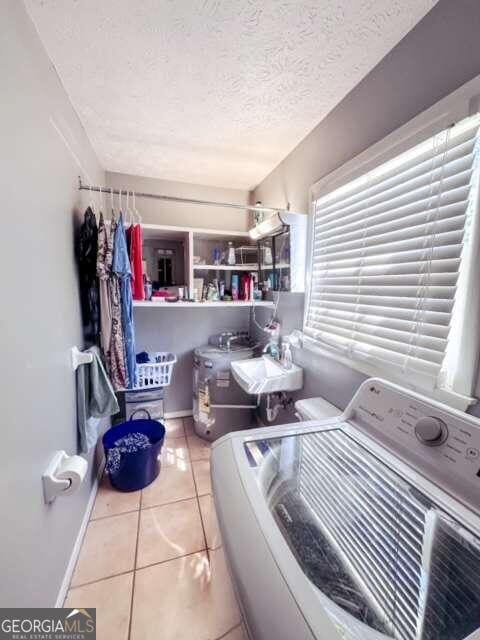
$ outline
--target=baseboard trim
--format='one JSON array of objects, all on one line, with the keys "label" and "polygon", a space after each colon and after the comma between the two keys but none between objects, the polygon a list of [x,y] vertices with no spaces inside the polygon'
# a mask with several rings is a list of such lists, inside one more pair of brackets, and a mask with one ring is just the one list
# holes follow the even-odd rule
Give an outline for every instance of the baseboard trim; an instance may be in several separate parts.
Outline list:
[{"label": "baseboard trim", "polygon": [[100,466],[98,473],[93,483],[83,518],[62,582],[55,604],[55,608],[62,608],[66,597],[73,574],[80,551],[86,530],[94,504],[101,478],[103,474],[104,465],[103,462]]},{"label": "baseboard trim", "polygon": [[193,411],[191,410],[184,410],[182,411],[165,412],[164,417],[166,419],[180,418],[183,417],[189,417],[193,415]]}]

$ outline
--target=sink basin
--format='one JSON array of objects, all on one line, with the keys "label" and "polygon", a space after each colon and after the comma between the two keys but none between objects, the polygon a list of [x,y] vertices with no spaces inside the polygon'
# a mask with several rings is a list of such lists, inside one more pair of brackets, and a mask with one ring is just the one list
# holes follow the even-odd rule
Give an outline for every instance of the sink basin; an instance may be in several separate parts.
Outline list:
[{"label": "sink basin", "polygon": [[263,355],[262,357],[231,362],[231,368],[235,379],[242,389],[248,393],[253,395],[266,394],[285,391],[293,391],[301,389],[303,385],[303,370],[294,364],[288,369],[268,355]]}]

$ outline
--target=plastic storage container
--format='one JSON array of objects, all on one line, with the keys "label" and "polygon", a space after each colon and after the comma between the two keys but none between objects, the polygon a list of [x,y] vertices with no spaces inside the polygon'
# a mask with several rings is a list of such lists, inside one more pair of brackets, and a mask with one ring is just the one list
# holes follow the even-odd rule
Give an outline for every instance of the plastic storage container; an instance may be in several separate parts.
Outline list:
[{"label": "plastic storage container", "polygon": [[155,387],[157,388],[134,389],[117,392],[117,398],[119,403],[120,411],[115,418],[115,423],[123,422],[132,418],[137,412],[142,411],[148,412],[150,418],[162,422],[164,417],[164,387]]},{"label": "plastic storage container", "polygon": [[124,492],[140,490],[153,482],[160,473],[160,455],[165,435],[165,428],[159,421],[149,419],[133,419],[112,427],[104,434],[102,441],[106,458],[108,455],[108,451],[115,446],[116,441],[132,433],[142,433],[148,437],[151,444],[149,448],[130,453],[123,453],[119,470],[115,473],[110,475],[111,484],[117,489]]},{"label": "plastic storage container", "polygon": [[150,358],[150,362],[137,365],[138,382],[134,389],[144,389],[169,386],[170,384],[174,366],[177,360],[176,356],[172,353],[166,352],[152,352],[148,354]]}]

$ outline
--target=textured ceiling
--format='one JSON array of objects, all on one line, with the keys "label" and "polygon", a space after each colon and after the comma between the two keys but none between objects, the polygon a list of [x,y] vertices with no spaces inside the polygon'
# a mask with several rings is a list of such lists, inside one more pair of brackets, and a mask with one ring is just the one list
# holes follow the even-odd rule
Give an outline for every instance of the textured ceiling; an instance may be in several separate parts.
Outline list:
[{"label": "textured ceiling", "polygon": [[435,4],[437,0],[100,0],[24,0],[38,31],[103,165],[107,170],[202,184],[242,188],[254,188]]}]

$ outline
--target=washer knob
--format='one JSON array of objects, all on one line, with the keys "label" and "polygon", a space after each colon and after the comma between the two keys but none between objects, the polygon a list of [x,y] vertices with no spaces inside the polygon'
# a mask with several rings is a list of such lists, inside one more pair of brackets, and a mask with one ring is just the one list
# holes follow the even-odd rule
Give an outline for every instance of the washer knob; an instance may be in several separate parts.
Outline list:
[{"label": "washer knob", "polygon": [[448,436],[448,432],[446,424],[441,419],[431,416],[427,416],[418,420],[415,426],[415,434],[419,441],[428,446],[437,446],[445,442]]}]

